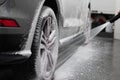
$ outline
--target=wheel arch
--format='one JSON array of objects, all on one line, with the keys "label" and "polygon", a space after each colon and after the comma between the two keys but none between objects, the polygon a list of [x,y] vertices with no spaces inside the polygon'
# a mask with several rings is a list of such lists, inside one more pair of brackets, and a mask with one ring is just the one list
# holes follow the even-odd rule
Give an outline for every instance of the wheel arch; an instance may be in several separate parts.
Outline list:
[{"label": "wheel arch", "polygon": [[62,9],[61,2],[58,0],[45,0],[45,1],[43,5],[43,6],[47,6],[51,8],[54,12],[56,16],[58,23],[59,27],[62,27],[63,25],[63,16],[62,12],[63,14]]}]

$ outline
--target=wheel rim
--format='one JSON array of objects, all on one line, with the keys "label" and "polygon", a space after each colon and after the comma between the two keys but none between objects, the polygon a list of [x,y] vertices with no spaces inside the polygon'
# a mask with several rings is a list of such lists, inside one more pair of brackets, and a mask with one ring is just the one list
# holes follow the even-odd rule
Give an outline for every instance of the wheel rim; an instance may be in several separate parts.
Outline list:
[{"label": "wheel rim", "polygon": [[55,23],[52,18],[53,17],[48,17],[47,19],[43,21],[43,29],[41,33],[41,40],[40,49],[41,63],[41,74],[44,79],[47,78],[51,77],[52,76],[54,72],[52,71],[54,71],[57,58],[58,49],[58,45],[57,38],[58,40],[57,35],[57,31]]}]

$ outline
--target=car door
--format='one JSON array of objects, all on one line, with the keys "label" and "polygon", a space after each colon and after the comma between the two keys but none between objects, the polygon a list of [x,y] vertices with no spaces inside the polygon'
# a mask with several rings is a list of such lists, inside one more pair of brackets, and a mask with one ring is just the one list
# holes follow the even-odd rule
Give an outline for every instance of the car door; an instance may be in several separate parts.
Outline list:
[{"label": "car door", "polygon": [[86,9],[88,9],[88,6],[89,0],[61,0],[62,5],[63,9],[63,13],[64,21],[63,27],[60,31],[61,33],[60,38],[61,36],[61,39],[75,34],[81,31],[81,33],[83,29],[83,25],[85,24],[85,19],[83,19],[87,17],[85,17],[87,12]]}]

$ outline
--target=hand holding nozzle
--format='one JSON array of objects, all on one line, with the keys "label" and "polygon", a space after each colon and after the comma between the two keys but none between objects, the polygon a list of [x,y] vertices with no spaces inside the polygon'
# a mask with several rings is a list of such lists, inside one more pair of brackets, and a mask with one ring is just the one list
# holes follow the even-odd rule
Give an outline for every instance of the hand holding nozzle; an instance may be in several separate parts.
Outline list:
[{"label": "hand holding nozzle", "polygon": [[113,23],[120,18],[120,12],[119,10],[118,14],[111,19],[110,18],[110,23]]}]

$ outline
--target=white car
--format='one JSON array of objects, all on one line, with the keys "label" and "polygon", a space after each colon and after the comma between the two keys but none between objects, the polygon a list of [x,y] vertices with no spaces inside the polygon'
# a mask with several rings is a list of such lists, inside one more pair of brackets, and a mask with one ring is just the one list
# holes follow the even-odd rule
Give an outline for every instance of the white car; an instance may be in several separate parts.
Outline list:
[{"label": "white car", "polygon": [[[76,38],[76,36],[81,36],[81,42],[83,43],[87,37],[86,31],[90,30],[89,13],[89,0],[0,0],[0,65],[10,65],[17,66],[15,68],[22,72],[22,69],[25,74],[25,72],[29,72],[30,74],[34,74],[40,78],[42,80],[50,80],[53,78],[55,70],[58,57],[58,50],[65,50],[64,46],[68,45],[69,42],[74,41],[72,40]],[[24,66],[24,71],[23,69]]]}]

